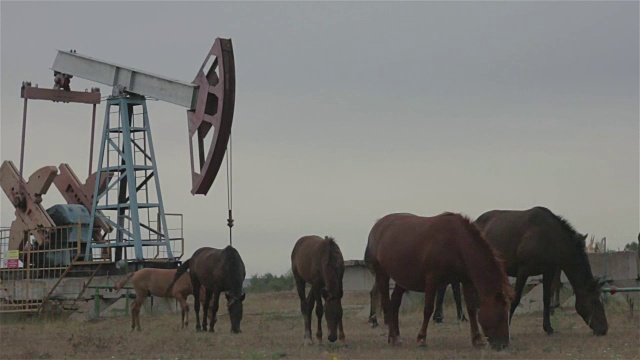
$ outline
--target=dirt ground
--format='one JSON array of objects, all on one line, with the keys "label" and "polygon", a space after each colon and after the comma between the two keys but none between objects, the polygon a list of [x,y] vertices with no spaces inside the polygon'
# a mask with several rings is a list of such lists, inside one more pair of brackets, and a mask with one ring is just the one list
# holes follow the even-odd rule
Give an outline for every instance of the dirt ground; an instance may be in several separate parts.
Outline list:
[{"label": "dirt ground", "polygon": [[[633,316],[625,305],[607,305],[607,312],[610,328],[608,336],[595,337],[573,309],[558,309],[551,321],[557,333],[549,337],[543,332],[541,314],[515,315],[511,328],[512,342],[507,350],[498,353],[488,348],[478,349],[471,346],[468,323],[459,323],[454,320],[455,309],[450,305],[445,306],[445,323],[440,325],[430,323],[427,340],[428,348],[416,348],[415,339],[422,320],[421,309],[417,306],[401,314],[400,329],[404,344],[395,348],[388,346],[385,327],[371,328],[367,322],[368,292],[347,292],[343,301],[346,345],[336,346],[325,341],[323,345],[303,345],[303,322],[296,293],[291,292],[247,295],[241,335],[231,334],[229,320],[222,305],[215,333],[196,333],[193,309],[188,329],[180,330],[179,315],[142,316],[141,320],[142,332],[130,332],[130,317],[123,317],[87,323],[58,320],[3,321],[0,330],[0,359],[54,359],[71,358],[94,359],[255,359],[421,359],[426,358],[449,359],[640,359],[640,316],[637,311]],[[327,336],[326,321],[323,327]]]}]

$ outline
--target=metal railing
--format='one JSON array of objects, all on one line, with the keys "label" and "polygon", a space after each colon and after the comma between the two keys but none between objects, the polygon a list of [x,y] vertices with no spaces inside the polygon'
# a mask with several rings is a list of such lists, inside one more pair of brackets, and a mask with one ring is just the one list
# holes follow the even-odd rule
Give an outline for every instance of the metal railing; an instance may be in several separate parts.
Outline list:
[{"label": "metal railing", "polygon": [[[82,247],[81,230],[79,225],[73,226],[61,226],[49,228],[41,228],[25,232],[22,250],[9,250],[9,229],[0,229],[0,312],[39,312],[48,300],[62,301],[75,299],[79,290],[73,285],[58,286],[70,270],[73,264],[82,253]],[[48,244],[36,244],[34,232],[44,233],[49,240]]]}]

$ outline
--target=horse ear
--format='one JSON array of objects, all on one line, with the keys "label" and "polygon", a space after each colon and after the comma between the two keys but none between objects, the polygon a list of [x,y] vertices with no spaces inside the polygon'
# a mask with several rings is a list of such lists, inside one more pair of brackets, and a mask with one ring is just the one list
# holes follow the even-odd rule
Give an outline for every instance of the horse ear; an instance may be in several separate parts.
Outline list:
[{"label": "horse ear", "polygon": [[328,294],[328,293],[326,289],[327,288],[322,288],[321,293],[322,297],[326,300],[327,300]]}]

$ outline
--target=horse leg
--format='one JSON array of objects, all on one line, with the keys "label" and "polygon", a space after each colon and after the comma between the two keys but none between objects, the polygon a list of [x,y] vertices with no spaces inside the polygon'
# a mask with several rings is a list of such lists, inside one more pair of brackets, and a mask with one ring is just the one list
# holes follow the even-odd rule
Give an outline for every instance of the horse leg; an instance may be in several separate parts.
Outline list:
[{"label": "horse leg", "polygon": [[[179,302],[181,309],[181,329],[184,329],[186,325],[187,327],[188,325],[188,316],[189,306],[186,301],[186,299],[181,295],[183,294],[174,294],[174,298]],[[185,322],[185,318],[186,316],[186,320]]]},{"label": "horse leg", "polygon": [[321,293],[317,293],[316,296],[316,314],[318,322],[317,327],[316,338],[319,344],[320,343],[322,342],[322,328],[323,306]]},{"label": "horse leg", "polygon": [[136,291],[136,298],[132,307],[132,315],[134,324],[133,325],[132,332],[137,326],[137,329],[140,333],[141,329],[140,322],[140,318],[139,316],[142,305],[147,296],[147,291]]},{"label": "horse leg", "polygon": [[191,273],[191,278],[194,300],[194,308],[196,320],[196,331],[198,332],[202,330],[200,319],[200,289],[201,285],[199,279],[194,275],[196,274]]},{"label": "horse leg", "polygon": [[550,314],[554,316],[554,309],[560,307],[560,291],[562,286],[561,281],[561,268],[557,267],[555,271],[554,276],[553,282],[551,287],[552,295],[552,302],[550,310]]},{"label": "horse leg", "polygon": [[[391,298],[391,313],[390,330],[391,328],[398,339],[400,335],[399,328],[399,309],[402,301],[402,297],[406,289],[401,287],[396,284],[392,293]],[[397,340],[401,343],[403,341]]]},{"label": "horse leg", "polygon": [[461,295],[460,282],[455,282],[451,284],[453,294],[456,305],[458,318],[459,321],[463,322],[467,321],[462,308],[462,302]]},{"label": "horse leg", "polygon": [[555,270],[553,271],[543,273],[543,328],[545,332],[549,335],[553,334],[554,330],[551,325],[550,318],[550,309],[551,289],[555,274]]},{"label": "horse leg", "polygon": [[379,301],[379,294],[377,286],[375,282],[374,282],[373,286],[370,292],[370,314],[368,322],[370,323],[373,328],[377,327],[378,326],[377,317],[377,313]]},{"label": "horse leg", "polygon": [[134,302],[131,306],[131,318],[132,320],[131,329],[132,333],[135,329],[136,325],[136,303],[134,300]]},{"label": "horse leg", "polygon": [[[418,346],[425,347],[426,345],[426,340],[428,324],[431,316],[434,310],[434,304],[437,293],[439,288],[437,283],[435,279],[428,277],[425,284],[425,289],[424,293],[425,299],[424,309],[423,320],[422,326],[418,334],[417,339]],[[445,282],[445,290],[447,284]]]},{"label": "horse leg", "polygon": [[[310,323],[307,319],[307,299],[305,293],[305,286],[306,284],[304,280],[302,279],[294,268],[292,272],[294,276],[296,287],[300,301],[300,306],[301,312],[303,316],[305,327],[304,335],[304,339],[305,343],[311,343],[310,324],[307,326],[308,321]],[[307,328],[309,330],[307,333]]]},{"label": "horse leg", "polygon": [[221,293],[221,291],[220,290],[216,288],[213,293],[213,299],[212,308],[210,312],[209,313],[210,318],[211,316],[210,325],[210,331],[214,333],[214,327],[217,321],[217,312],[219,308],[219,301]]},{"label": "horse leg", "polygon": [[516,309],[520,302],[521,298],[528,276],[523,270],[519,270],[516,279],[515,289],[515,293],[513,301],[511,305],[509,320],[509,324]]},{"label": "horse leg", "polygon": [[339,341],[344,342],[345,340],[345,336],[343,326],[342,318],[341,318],[338,325],[338,329],[339,333],[338,337]]},{"label": "horse leg", "polygon": [[[205,303],[203,307],[203,319],[202,323],[203,331],[207,331],[207,320],[209,309],[209,307],[213,293],[213,289],[208,289],[210,288],[205,287]],[[209,329],[210,332],[214,332],[214,330],[211,326]]]},{"label": "horse leg", "polygon": [[388,324],[388,342],[392,345],[396,345],[397,341],[397,337],[390,321],[390,314],[391,310],[390,306],[389,289],[389,276],[379,271],[376,271],[376,278],[375,282],[378,288],[378,295],[379,293],[385,323]]},{"label": "horse leg", "polygon": [[443,304],[446,291],[448,284],[445,283],[438,288],[436,298],[435,309],[433,317],[434,322],[437,323],[442,323],[443,321]]},{"label": "horse leg", "polygon": [[315,301],[316,296],[321,296],[321,289],[314,287],[312,287],[305,301],[305,305],[304,306],[306,310],[304,314],[305,326],[305,341],[309,344],[313,343],[311,331],[313,307],[314,307]]},{"label": "horse leg", "polygon": [[469,317],[471,332],[472,344],[475,346],[483,346],[484,342],[480,333],[478,324],[477,315],[478,302],[476,290],[471,283],[463,283],[463,291]]}]

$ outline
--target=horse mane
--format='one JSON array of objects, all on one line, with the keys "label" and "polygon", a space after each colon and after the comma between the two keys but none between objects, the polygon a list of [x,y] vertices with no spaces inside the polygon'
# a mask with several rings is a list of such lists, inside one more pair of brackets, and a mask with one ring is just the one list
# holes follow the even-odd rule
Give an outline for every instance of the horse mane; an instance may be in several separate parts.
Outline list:
[{"label": "horse mane", "polygon": [[329,254],[328,259],[328,266],[332,268],[337,268],[339,265],[338,260],[341,253],[341,252],[338,246],[333,237],[325,236],[325,240],[327,241],[329,250],[328,249]]},{"label": "horse mane", "polygon": [[572,239],[574,239],[577,249],[586,256],[586,243],[582,236],[576,230],[570,223],[569,221],[560,215],[553,213],[550,209],[543,207],[539,206],[535,208],[541,210],[550,215],[558,222],[565,231],[569,233]]},{"label": "horse mane", "polygon": [[[335,275],[337,280],[339,278],[340,266],[341,264],[339,260],[341,257],[341,251],[334,238],[326,235],[324,239],[327,241],[328,252],[327,265],[327,269]],[[341,289],[341,283],[342,282],[338,281],[339,285]]]},{"label": "horse mane", "polygon": [[459,216],[468,224],[467,228],[471,236],[477,240],[476,243],[482,250],[492,255],[489,260],[489,264],[497,273],[501,274],[499,281],[500,289],[506,300],[511,301],[514,295],[512,287],[504,270],[505,266],[505,261],[501,258],[499,254],[489,243],[482,234],[479,229],[468,216],[461,214],[457,214],[449,212],[441,214],[446,216],[455,215]]},{"label": "horse mane", "polygon": [[240,267],[241,263],[241,258],[237,250],[230,245],[229,245],[222,250],[226,255],[224,259],[223,268],[227,274],[233,274],[237,273]]}]

